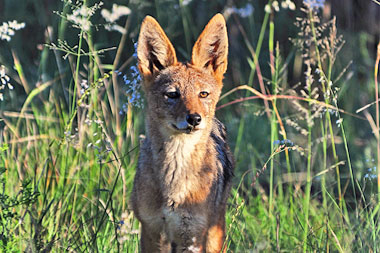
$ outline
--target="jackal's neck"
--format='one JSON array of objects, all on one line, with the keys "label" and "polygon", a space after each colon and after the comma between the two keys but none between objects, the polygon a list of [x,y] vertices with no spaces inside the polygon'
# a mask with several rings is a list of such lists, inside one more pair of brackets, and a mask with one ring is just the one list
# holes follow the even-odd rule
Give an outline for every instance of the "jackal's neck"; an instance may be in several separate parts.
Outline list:
[{"label": "jackal's neck", "polygon": [[150,122],[147,120],[147,126],[146,133],[147,131],[147,136],[150,140],[152,147],[153,159],[157,162],[171,160],[177,157],[181,158],[181,162],[178,160],[178,166],[183,166],[189,162],[190,158],[194,155],[201,158],[204,154],[206,149],[207,143],[211,133],[211,127],[197,131],[193,133],[189,134],[185,133],[173,134],[169,134],[162,132],[156,122]]},{"label": "jackal's neck", "polygon": [[169,163],[173,161],[174,162],[173,166],[178,167],[175,169],[180,169],[189,166],[195,166],[197,165],[196,161],[204,158],[206,152],[207,146],[207,141],[210,135],[209,131],[203,131],[201,132],[197,132],[190,134],[178,134],[170,136],[166,136],[154,134],[155,135],[150,136],[153,148],[153,159],[160,164],[162,163],[163,165]]},{"label": "jackal's neck", "polygon": [[158,132],[150,133],[151,136],[146,136],[151,140],[153,158],[154,169],[159,176],[162,192],[169,206],[176,206],[185,202],[189,197],[194,195],[200,188],[205,186],[203,182],[200,182],[199,178],[204,172],[202,171],[213,158],[207,157],[212,145],[209,141],[211,130],[204,130],[190,134],[179,134],[167,137],[160,135]]}]

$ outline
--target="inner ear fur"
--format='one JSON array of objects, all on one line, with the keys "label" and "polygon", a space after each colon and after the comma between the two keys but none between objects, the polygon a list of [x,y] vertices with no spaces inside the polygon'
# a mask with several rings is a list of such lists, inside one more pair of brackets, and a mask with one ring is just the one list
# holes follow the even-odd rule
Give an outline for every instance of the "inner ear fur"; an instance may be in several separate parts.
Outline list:
[{"label": "inner ear fur", "polygon": [[159,24],[154,18],[150,16],[146,16],[142,23],[139,36],[137,50],[138,66],[141,73],[145,79],[150,79],[156,75],[159,71],[169,66],[176,64],[177,62],[176,54],[173,46],[163,30]]},{"label": "inner ear fur", "polygon": [[224,17],[219,13],[214,16],[209,22],[206,26],[194,45],[192,52],[192,57],[191,62],[193,65],[206,70],[212,74],[219,81],[221,81],[225,72],[227,68],[228,44],[228,40],[226,24]]}]

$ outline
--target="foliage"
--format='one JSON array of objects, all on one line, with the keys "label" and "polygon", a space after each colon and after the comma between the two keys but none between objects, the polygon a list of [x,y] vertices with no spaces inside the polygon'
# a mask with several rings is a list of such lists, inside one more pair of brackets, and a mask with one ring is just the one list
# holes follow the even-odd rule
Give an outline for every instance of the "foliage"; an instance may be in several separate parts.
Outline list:
[{"label": "foliage", "polygon": [[[211,16],[217,12],[225,14],[229,32],[229,65],[223,94],[216,114],[227,126],[231,145],[237,164],[233,188],[227,212],[227,237],[224,244],[228,252],[285,251],[352,251],[379,252],[380,147],[379,134],[378,75],[380,45],[376,56],[374,34],[340,29],[337,25],[344,16],[332,17],[326,13],[333,5],[332,1],[307,0],[303,1],[204,1],[200,0],[121,1],[51,1],[42,8],[38,1],[5,0],[0,5],[0,38],[0,136],[0,251],[76,251],[105,251],[138,252],[139,226],[128,204],[137,161],[140,135],[144,133],[143,104],[135,50],[139,26],[147,13],[156,17],[175,46],[180,60],[189,60],[193,43]],[[371,8],[380,8],[375,2],[368,4]]]}]

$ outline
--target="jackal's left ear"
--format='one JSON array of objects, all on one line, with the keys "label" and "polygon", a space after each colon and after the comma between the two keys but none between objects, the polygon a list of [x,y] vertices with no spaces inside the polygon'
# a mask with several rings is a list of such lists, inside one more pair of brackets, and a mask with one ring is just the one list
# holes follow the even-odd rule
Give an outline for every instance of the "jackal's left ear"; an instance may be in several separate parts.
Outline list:
[{"label": "jackal's left ear", "polygon": [[216,14],[208,23],[196,42],[193,48],[192,54],[192,58],[191,63],[196,66],[207,70],[214,75],[217,80],[221,81],[225,72],[227,68],[228,42],[227,32],[225,20],[222,14]]},{"label": "jackal's left ear", "polygon": [[141,73],[145,79],[149,79],[153,77],[161,70],[169,66],[176,64],[177,62],[176,54],[173,46],[169,40],[165,33],[159,24],[154,18],[150,16],[146,16],[141,26],[140,31],[137,48],[138,66]]}]

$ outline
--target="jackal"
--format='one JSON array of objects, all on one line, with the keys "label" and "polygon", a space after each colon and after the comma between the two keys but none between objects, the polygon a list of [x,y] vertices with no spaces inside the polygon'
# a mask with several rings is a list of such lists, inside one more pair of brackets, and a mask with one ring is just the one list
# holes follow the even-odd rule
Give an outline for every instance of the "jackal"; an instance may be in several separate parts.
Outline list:
[{"label": "jackal", "polygon": [[222,79],[227,67],[228,41],[225,20],[221,14],[217,14],[209,22],[194,45],[190,63],[178,63],[174,48],[161,27],[154,18],[147,16],[142,23],[137,48],[138,66],[143,78],[143,89],[147,100],[146,117],[146,136],[141,147],[131,200],[132,206],[136,216],[141,223],[141,251],[149,253],[156,252],[218,252],[222,250],[225,237],[225,219],[226,203],[229,195],[233,170],[233,159],[226,141],[226,132],[223,124],[214,117],[216,107],[222,88]]}]

